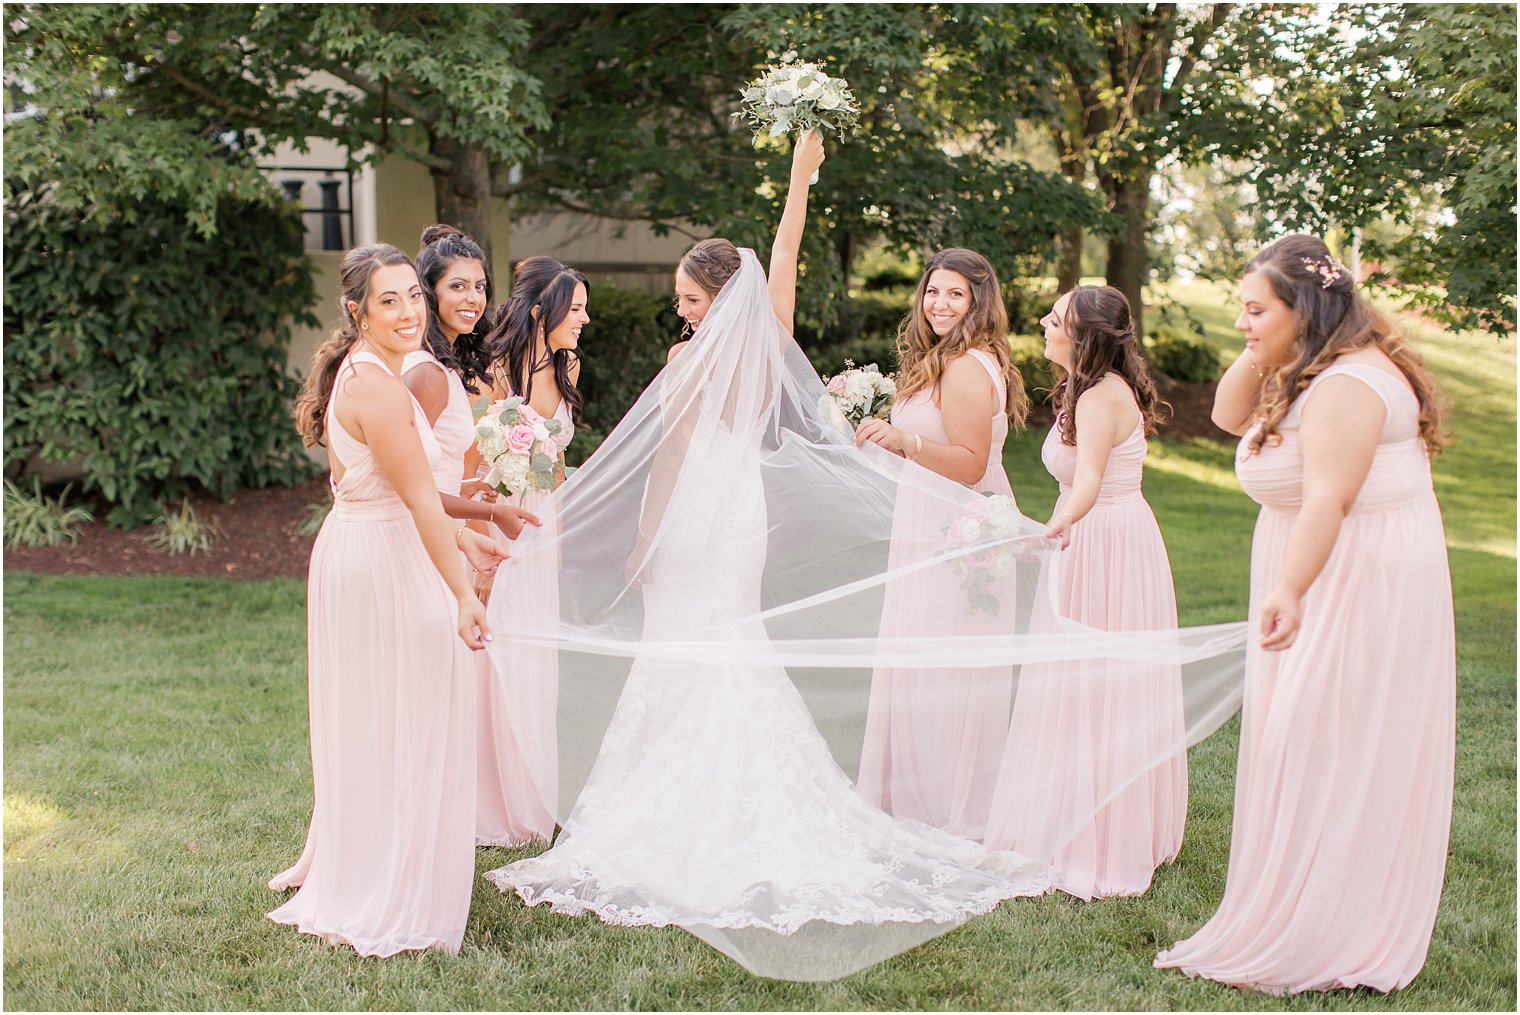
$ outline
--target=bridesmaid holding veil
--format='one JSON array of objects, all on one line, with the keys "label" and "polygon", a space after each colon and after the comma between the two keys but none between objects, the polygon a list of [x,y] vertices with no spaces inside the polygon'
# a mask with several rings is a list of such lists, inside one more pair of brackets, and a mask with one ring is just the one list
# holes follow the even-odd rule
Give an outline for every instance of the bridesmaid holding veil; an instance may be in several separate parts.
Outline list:
[{"label": "bridesmaid holding veil", "polygon": [[483,607],[471,589],[458,551],[486,570],[501,558],[494,544],[446,518],[433,473],[441,452],[422,409],[399,379],[406,355],[419,347],[428,319],[423,292],[411,262],[393,246],[378,244],[349,250],[341,264],[343,323],[316,354],[296,407],[297,425],[307,445],[327,445],[334,503],[314,543],[308,578],[308,666],[314,806],[306,845],[296,865],[270,881],[272,890],[300,889],[268,918],[372,957],[432,948],[457,953],[465,930],[474,871],[473,650],[490,640]]},{"label": "bridesmaid holding veil", "polygon": [[[1001,457],[1010,426],[1021,427],[1030,407],[1021,376],[1009,355],[1007,315],[996,273],[984,256],[964,248],[949,248],[931,258],[917,286],[912,313],[901,323],[898,393],[889,422],[867,418],[857,428],[856,443],[872,442],[976,491],[1014,497]],[[865,800],[899,817],[919,820],[962,836],[980,839],[983,834],[1009,718],[1012,672],[1007,666],[973,670],[931,670],[881,667],[874,673],[858,785]],[[904,636],[955,629],[968,633],[997,630],[996,617],[968,614],[961,594],[923,575],[888,585],[881,630]],[[916,492],[905,488],[898,504],[891,558],[893,568],[909,564],[923,549],[937,549],[939,533],[925,511],[916,511]],[[1002,592],[1000,612],[1013,613],[1011,588]]]},{"label": "bridesmaid holding veil", "polygon": [[[1157,866],[1175,858],[1182,841],[1188,799],[1181,674],[1178,666],[1087,660],[1023,666],[985,842],[991,848],[1016,849],[1052,862],[1063,872],[1058,888],[1083,899],[1144,893]],[[1062,375],[1052,394],[1057,417],[1043,444],[1042,459],[1062,491],[1045,534],[1061,546],[1052,584],[1037,599],[1032,627],[1056,629],[1062,619],[1105,631],[1161,631],[1178,626],[1173,581],[1163,538],[1140,487],[1147,440],[1163,407],[1141,354],[1128,301],[1118,288],[1083,285],[1062,296],[1043,320],[1047,356]]]},{"label": "bridesmaid holding veil", "polygon": [[[559,677],[557,651],[551,646],[500,643],[485,654],[479,691],[479,764],[477,842],[483,845],[518,845],[548,841],[553,837],[559,783],[555,727]],[[517,396],[543,419],[557,419],[558,474],[563,476],[563,461],[585,398],[576,387],[581,371],[580,332],[589,321],[586,276],[549,256],[529,257],[515,265],[512,289],[486,341],[494,374],[493,399]],[[559,589],[557,569],[541,556],[514,561],[491,587],[487,616],[510,616],[546,631],[558,623]],[[538,538],[555,538],[556,522],[548,491],[525,491],[502,501],[537,514]]]}]

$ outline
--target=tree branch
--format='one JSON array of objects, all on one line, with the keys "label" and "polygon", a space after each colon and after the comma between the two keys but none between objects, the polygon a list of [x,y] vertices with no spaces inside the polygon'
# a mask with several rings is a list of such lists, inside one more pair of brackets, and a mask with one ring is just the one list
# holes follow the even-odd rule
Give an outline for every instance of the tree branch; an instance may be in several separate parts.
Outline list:
[{"label": "tree branch", "polygon": [[439,115],[414,100],[401,89],[387,89],[382,82],[376,82],[348,67],[337,65],[324,68],[330,73],[376,99],[383,99],[406,116],[426,127],[434,127],[439,119]]},{"label": "tree branch", "polygon": [[1164,109],[1169,114],[1175,113],[1180,103],[1180,96],[1206,44],[1220,28],[1236,5],[1232,3],[1215,3],[1207,20],[1200,28],[1195,28],[1195,35],[1180,63],[1179,68],[1166,95]]},{"label": "tree branch", "polygon": [[158,70],[181,87],[226,113],[259,123],[265,119],[265,114],[257,110],[222,98],[212,92],[201,83],[185,77],[168,64],[158,63]]}]

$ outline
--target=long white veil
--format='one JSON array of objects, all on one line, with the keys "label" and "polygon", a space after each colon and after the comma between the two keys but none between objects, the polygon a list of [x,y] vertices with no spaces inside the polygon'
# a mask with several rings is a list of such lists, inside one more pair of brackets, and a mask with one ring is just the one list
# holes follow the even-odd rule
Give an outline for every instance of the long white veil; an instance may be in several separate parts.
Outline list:
[{"label": "long white veil", "polygon": [[[1047,862],[1109,802],[1220,726],[1240,705],[1246,625],[1113,633],[1094,630],[1061,615],[1061,555],[1042,539],[1043,525],[870,444],[858,449],[816,373],[771,310],[764,274],[752,251],[743,250],[741,267],[719,294],[692,340],[656,378],[597,452],[551,498],[554,527],[519,539],[496,580],[511,582],[518,563],[546,557],[559,568],[558,623],[545,630],[493,613],[493,662],[509,680],[518,645],[551,647],[559,651],[558,781],[551,806],[565,829],[553,852],[587,840],[600,811],[637,799],[642,810],[622,816],[625,845],[615,858],[597,853],[599,886],[620,880],[617,902],[596,909],[604,920],[680,924],[762,976],[810,980],[835,978],[904,950],[1025,889],[998,893],[963,866],[1039,880],[1035,869],[942,832],[915,841],[945,894],[974,904],[900,903],[892,920],[874,922],[828,908],[811,882],[778,888],[771,867],[787,842],[819,842],[820,828],[851,836],[844,805],[795,809],[771,802],[824,784],[812,769],[836,765],[856,781],[869,726],[950,729],[893,760],[893,800],[943,792],[945,753],[955,753],[961,712],[984,707],[956,694],[934,695],[972,673],[1006,716],[1044,714],[1047,735],[1078,713],[1076,742],[1100,727],[1104,743],[1062,743],[1061,750],[1095,753],[1066,788],[1022,772],[1018,744],[990,744],[991,765],[955,778],[983,782],[1030,827],[1007,847]],[[910,715],[871,690],[889,668],[922,690]],[[793,923],[734,919],[758,897],[783,899]],[[530,894],[512,872],[532,859],[492,874],[497,883],[572,913],[553,893]],[[1113,712],[1114,685],[1155,706]],[[757,856],[718,835],[779,844]],[[828,747],[815,758],[803,741],[815,727]],[[856,850],[887,848],[867,833]],[[712,821],[681,827],[691,814],[710,813]],[[792,728],[792,700],[808,729]],[[999,718],[999,738],[1019,727]],[[885,889],[862,883],[862,898]]]}]

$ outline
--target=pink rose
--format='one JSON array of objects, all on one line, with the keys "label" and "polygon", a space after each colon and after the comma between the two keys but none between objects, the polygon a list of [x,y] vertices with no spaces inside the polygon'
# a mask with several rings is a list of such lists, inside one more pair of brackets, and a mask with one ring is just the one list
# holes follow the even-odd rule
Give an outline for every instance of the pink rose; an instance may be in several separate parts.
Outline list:
[{"label": "pink rose", "polygon": [[832,395],[844,395],[846,392],[846,383],[843,375],[836,375],[827,382],[826,390]]},{"label": "pink rose", "polygon": [[486,411],[486,415],[498,415],[503,409],[505,404],[505,400],[497,400],[490,403]]},{"label": "pink rose", "polygon": [[518,411],[520,415],[520,423],[526,424],[530,427],[535,424],[542,421],[543,417],[532,408],[528,403],[524,402],[518,406]]},{"label": "pink rose", "polygon": [[505,438],[508,449],[514,453],[525,453],[531,449],[535,439],[534,430],[531,425],[524,423],[519,423],[510,430]]}]

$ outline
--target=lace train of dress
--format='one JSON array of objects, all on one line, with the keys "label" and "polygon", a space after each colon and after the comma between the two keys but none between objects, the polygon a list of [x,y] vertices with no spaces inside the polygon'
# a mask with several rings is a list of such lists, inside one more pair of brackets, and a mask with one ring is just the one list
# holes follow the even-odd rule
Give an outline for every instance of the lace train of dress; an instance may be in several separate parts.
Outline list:
[{"label": "lace train of dress", "polygon": [[[594,769],[552,850],[487,873],[497,887],[567,915],[591,912],[610,924],[682,926],[758,974],[805,980],[835,979],[913,946],[1008,898],[1046,893],[1055,879],[1051,867],[1011,852],[996,852],[918,822],[891,817],[863,801],[834,759],[785,669],[749,654],[722,667],[641,656],[634,659]],[[646,638],[697,632],[752,645],[765,639],[757,617],[768,536],[757,441],[716,427],[702,453],[702,485],[674,498],[666,524],[674,535],[661,545],[645,589]]]}]

